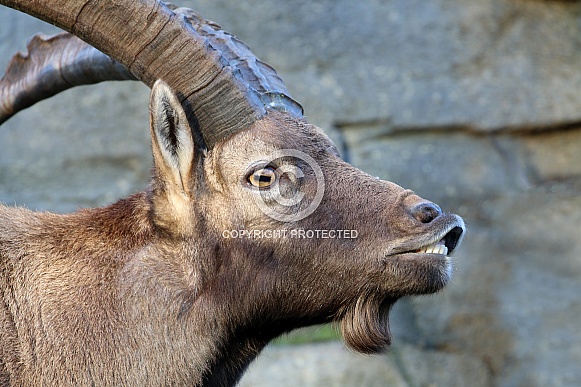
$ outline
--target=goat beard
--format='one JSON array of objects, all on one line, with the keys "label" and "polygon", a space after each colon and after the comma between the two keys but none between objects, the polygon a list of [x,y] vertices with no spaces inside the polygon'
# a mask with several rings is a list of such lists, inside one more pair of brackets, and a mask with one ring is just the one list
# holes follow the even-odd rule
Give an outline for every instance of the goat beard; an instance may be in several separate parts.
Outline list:
[{"label": "goat beard", "polygon": [[395,300],[381,298],[375,295],[365,295],[359,297],[356,302],[348,306],[344,309],[340,323],[341,332],[346,343],[349,347],[361,353],[372,354],[380,353],[386,350],[391,342],[391,334],[389,324],[389,312],[395,301]]}]

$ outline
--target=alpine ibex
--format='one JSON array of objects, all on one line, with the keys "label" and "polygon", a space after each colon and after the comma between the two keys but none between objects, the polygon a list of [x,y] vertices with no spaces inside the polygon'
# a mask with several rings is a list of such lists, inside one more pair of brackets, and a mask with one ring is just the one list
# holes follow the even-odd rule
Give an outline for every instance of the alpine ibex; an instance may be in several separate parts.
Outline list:
[{"label": "alpine ibex", "polygon": [[107,207],[60,215],[0,206],[0,384],[24,386],[233,385],[269,340],[295,328],[330,322],[339,323],[347,345],[363,353],[379,352],[390,343],[388,311],[401,296],[437,292],[451,277],[450,253],[456,248],[465,230],[462,219],[394,184],[368,175],[341,160],[334,145],[321,130],[305,122],[300,105],[294,101],[272,68],[256,59],[244,44],[188,9],[169,7],[155,0],[82,1],[78,0],[0,0],[4,4],[53,23],[86,41],[105,55],[69,34],[31,40],[28,54],[14,57],[0,85],[1,120],[35,102],[72,86],[110,79],[138,79],[151,86],[150,125],[154,163],[149,189]]}]

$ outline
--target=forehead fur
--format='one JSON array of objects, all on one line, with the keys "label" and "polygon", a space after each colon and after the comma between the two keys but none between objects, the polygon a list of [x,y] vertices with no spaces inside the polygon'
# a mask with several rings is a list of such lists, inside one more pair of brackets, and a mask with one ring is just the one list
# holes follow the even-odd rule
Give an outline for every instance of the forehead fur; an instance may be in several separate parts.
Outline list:
[{"label": "forehead fur", "polygon": [[267,115],[247,129],[231,137],[218,146],[220,153],[230,150],[249,155],[257,153],[268,153],[280,149],[300,149],[307,153],[331,152],[335,153],[336,149],[333,143],[321,129],[302,120],[291,116],[287,114],[274,111],[270,111]]}]

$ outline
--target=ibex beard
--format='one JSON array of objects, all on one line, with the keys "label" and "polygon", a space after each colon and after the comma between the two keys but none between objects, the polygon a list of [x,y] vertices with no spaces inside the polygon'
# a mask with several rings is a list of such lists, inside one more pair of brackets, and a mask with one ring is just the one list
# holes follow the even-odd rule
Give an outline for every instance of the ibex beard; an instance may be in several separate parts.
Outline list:
[{"label": "ibex beard", "polygon": [[[339,323],[346,343],[359,352],[374,353],[383,350],[390,342],[388,311],[401,296],[438,292],[450,279],[452,268],[450,253],[458,246],[464,231],[462,218],[442,212],[438,206],[393,183],[377,179],[344,162],[327,136],[319,129],[283,112],[271,111],[248,128],[205,150],[189,125],[182,106],[168,86],[159,81],[153,87],[150,105],[154,166],[149,189],[103,209],[84,210],[70,215],[56,215],[0,206],[0,268],[3,299],[0,310],[0,376],[17,381],[27,375],[26,383],[68,383],[112,385],[129,381],[153,385],[167,382],[216,385],[234,384],[248,364],[272,338],[299,327],[331,322]],[[324,175],[325,193],[313,212],[300,220],[281,222],[268,215],[256,205],[257,196],[273,209],[288,214],[298,213],[317,196],[317,175],[296,157],[282,157],[272,161],[267,156],[281,149],[296,149],[311,156]],[[245,229],[357,230],[357,238],[224,238],[223,231]],[[273,189],[287,199],[300,192],[302,200],[284,209],[271,195]],[[302,169],[302,177],[280,172],[285,165]]]}]

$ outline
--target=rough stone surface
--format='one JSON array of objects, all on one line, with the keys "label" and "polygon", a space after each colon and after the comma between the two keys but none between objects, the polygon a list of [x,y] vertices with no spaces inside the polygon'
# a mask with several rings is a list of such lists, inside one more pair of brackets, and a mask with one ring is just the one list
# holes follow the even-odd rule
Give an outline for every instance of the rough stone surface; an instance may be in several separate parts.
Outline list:
[{"label": "rough stone surface", "polygon": [[[454,282],[438,295],[400,300],[392,312],[393,350],[386,356],[364,357],[346,351],[340,344],[269,348],[253,366],[241,385],[418,386],[581,386],[581,254],[581,3],[573,1],[515,0],[364,0],[276,1],[254,0],[200,0],[180,2],[215,20],[249,44],[255,53],[278,70],[296,99],[303,104],[309,120],[327,130],[347,160],[371,174],[397,182],[465,217],[469,233],[456,257]],[[151,163],[147,116],[147,87],[127,82],[103,84],[69,91],[17,115],[0,128],[0,202],[60,212],[107,203],[146,186]],[[54,32],[55,28],[0,6],[0,68],[4,68],[13,53],[24,48],[26,40],[35,31]]]},{"label": "rough stone surface", "polygon": [[263,352],[257,361],[253,363],[241,382],[239,387],[269,387],[274,386],[287,387],[300,386],[307,387],[330,386],[340,387],[359,386],[406,386],[406,383],[393,361],[389,358],[377,356],[366,356],[347,351],[340,342],[295,346],[286,347],[272,346]]},{"label": "rough stone surface", "polygon": [[239,387],[268,387],[272,386],[287,387],[301,386],[306,387],[330,386],[337,387],[379,386],[402,387],[415,386],[484,387],[489,385],[489,373],[484,363],[469,356],[431,350],[423,350],[410,345],[396,345],[387,355],[363,355],[351,352],[338,342],[284,347],[270,345],[253,364],[240,382]]}]

